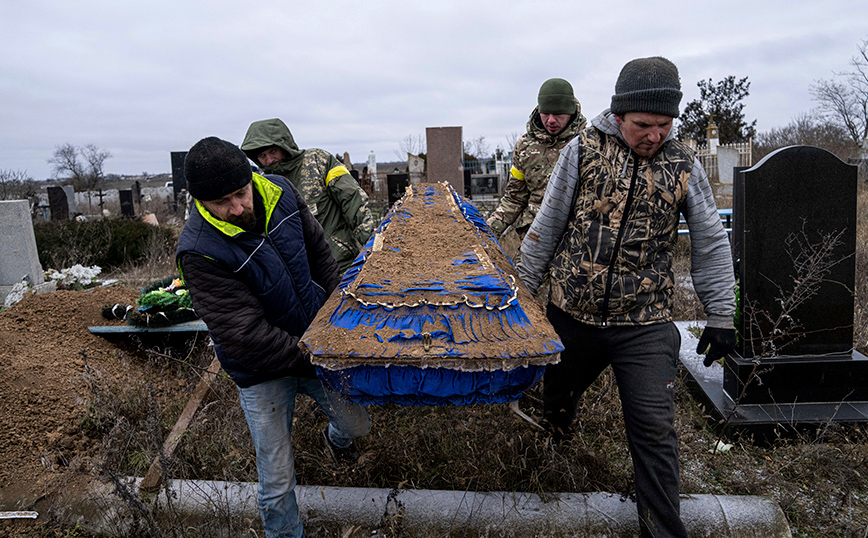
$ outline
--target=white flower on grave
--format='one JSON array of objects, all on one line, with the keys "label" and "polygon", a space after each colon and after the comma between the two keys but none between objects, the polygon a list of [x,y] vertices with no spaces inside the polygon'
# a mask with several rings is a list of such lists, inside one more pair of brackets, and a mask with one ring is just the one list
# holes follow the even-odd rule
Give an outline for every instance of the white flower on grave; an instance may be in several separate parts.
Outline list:
[{"label": "white flower on grave", "polygon": [[55,280],[58,286],[65,287],[71,286],[77,283],[83,286],[87,286],[91,284],[101,272],[101,268],[95,265],[90,267],[85,267],[80,264],[77,264],[69,268],[58,271],[54,269],[50,269],[45,272],[46,279]]},{"label": "white flower on grave", "polygon": [[24,295],[29,291],[31,291],[31,287],[29,283],[24,280],[13,285],[11,290],[4,300],[4,308],[8,308],[23,299]]}]

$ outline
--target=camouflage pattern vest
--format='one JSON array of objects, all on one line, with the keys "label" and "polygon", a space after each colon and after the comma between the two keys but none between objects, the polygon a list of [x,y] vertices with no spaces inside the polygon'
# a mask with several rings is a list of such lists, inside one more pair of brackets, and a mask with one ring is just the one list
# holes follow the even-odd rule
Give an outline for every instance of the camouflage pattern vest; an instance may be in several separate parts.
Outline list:
[{"label": "camouflage pattern vest", "polygon": [[646,158],[635,155],[624,142],[593,127],[579,133],[579,184],[569,223],[550,265],[550,302],[582,322],[601,327],[653,324],[670,321],[674,281],[671,268],[676,242],[680,210],[685,199],[695,156],[687,145],[671,139],[653,156]]},{"label": "camouflage pattern vest", "polygon": [[527,123],[527,132],[518,139],[513,154],[513,165],[510,171],[510,177],[505,186],[505,192],[489,223],[493,231],[498,235],[502,234],[509,225],[513,226],[521,239],[525,235],[540,208],[550,176],[558,160],[560,152],[586,125],[586,119],[579,111],[559,134],[553,136],[543,128],[537,106]]}]

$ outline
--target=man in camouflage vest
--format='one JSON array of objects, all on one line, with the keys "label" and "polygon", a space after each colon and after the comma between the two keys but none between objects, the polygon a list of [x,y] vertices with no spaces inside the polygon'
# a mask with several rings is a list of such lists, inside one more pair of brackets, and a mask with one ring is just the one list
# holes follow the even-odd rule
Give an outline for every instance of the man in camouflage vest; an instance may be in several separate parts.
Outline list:
[{"label": "man in camouflage vest", "polygon": [[367,205],[368,197],[346,168],[330,152],[317,148],[299,149],[288,127],[279,118],[252,122],[240,147],[250,159],[262,167],[264,173],[281,175],[289,180],[303,196],[311,211],[323,228],[332,252],[342,273],[349,267],[368,239],[377,224]]},{"label": "man in camouflage vest", "polygon": [[535,295],[546,273],[550,280],[547,315],[566,347],[558,364],[548,366],[544,378],[544,423],[557,443],[570,440],[579,397],[609,364],[617,381],[634,469],[637,504],[643,536],[688,536],[680,517],[678,443],[674,426],[674,388],[681,336],[671,317],[674,280],[672,269],[680,213],[684,215],[690,232],[693,285],[708,318],[697,352],[706,354],[706,366],[733,350],[736,341],[733,320],[735,308],[734,275],[729,241],[718,214],[706,173],[690,148],[673,138],[673,119],[678,116],[682,94],[676,66],[662,57],[635,59],[625,65],[618,78],[610,106],[564,148],[550,180],[542,205],[522,244],[519,276]]},{"label": "man in camouflage vest", "polygon": [[540,206],[549,177],[557,161],[561,150],[586,124],[586,119],[581,113],[580,103],[574,96],[572,86],[565,79],[553,78],[543,83],[538,93],[538,106],[533,110],[527,123],[527,132],[517,141],[513,154],[513,163],[503,196],[498,206],[486,222],[498,238],[511,224],[520,238],[524,237]]}]

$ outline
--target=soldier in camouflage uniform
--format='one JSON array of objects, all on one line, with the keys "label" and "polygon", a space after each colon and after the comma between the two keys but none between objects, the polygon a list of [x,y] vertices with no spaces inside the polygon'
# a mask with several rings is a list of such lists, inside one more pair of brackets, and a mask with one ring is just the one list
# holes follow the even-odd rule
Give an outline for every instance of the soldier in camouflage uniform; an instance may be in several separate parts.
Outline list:
[{"label": "soldier in camouflage uniform", "polygon": [[562,151],[547,188],[542,205],[522,244],[519,276],[535,295],[546,272],[550,280],[547,314],[565,346],[560,363],[548,366],[543,380],[544,423],[557,443],[571,438],[578,399],[608,365],[612,367],[618,385],[635,476],[637,506],[643,536],[688,536],[680,517],[678,443],[674,426],[674,387],[681,337],[671,318],[674,281],[672,266],[680,213],[684,215],[690,231],[693,285],[708,317],[697,352],[706,354],[706,366],[734,349],[734,274],[728,238],[718,214],[707,176],[690,147],[674,139],[672,125],[682,96],[677,68],[663,57],[632,60],[621,70],[609,110],[604,111]]},{"label": "soldier in camouflage uniform", "polygon": [[582,115],[579,101],[574,97],[573,88],[566,80],[554,78],[548,80],[541,86],[538,96],[538,106],[533,110],[527,123],[527,132],[517,141],[513,154],[513,163],[503,196],[498,206],[486,222],[498,238],[512,224],[520,238],[524,237],[540,206],[549,177],[557,161],[561,150],[586,124],[586,118]]},{"label": "soldier in camouflage uniform", "polygon": [[328,243],[342,273],[349,267],[368,239],[377,224],[367,205],[368,197],[346,168],[330,153],[319,148],[299,149],[287,126],[279,118],[252,122],[240,147],[250,159],[262,167],[265,173],[283,175],[299,190],[313,214],[324,229]]}]

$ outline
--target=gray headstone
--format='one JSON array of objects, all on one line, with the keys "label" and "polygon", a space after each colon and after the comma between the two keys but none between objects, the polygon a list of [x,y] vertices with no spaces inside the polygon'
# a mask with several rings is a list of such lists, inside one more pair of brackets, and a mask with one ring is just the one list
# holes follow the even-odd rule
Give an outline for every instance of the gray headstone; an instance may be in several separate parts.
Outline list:
[{"label": "gray headstone", "polygon": [[15,200],[11,201],[0,201],[0,234],[4,239],[0,244],[0,305],[15,284],[23,280],[27,281],[38,291],[43,291],[47,287],[44,278],[44,272],[39,260],[30,212],[29,202],[25,200]]},{"label": "gray headstone", "polygon": [[74,215],[78,212],[75,193],[73,185],[67,185],[62,187],[65,193],[68,204],[68,215]]},{"label": "gray headstone", "polygon": [[48,201],[52,221],[68,220],[70,215],[69,212],[69,204],[66,191],[61,187],[47,187]]},{"label": "gray headstone", "polygon": [[408,169],[409,173],[414,174],[420,174],[424,172],[424,165],[425,161],[419,156],[408,153]]},{"label": "gray headstone", "polygon": [[140,205],[142,201],[142,194],[140,181],[136,180],[131,187],[133,202]]},{"label": "gray headstone", "polygon": [[464,180],[462,127],[426,127],[427,161],[427,177],[429,182],[447,182],[460,194],[465,193]]},{"label": "gray headstone", "polygon": [[733,169],[739,165],[739,153],[736,149],[724,147],[719,147],[717,155],[718,163],[718,177],[721,184],[732,184],[733,178]]}]

